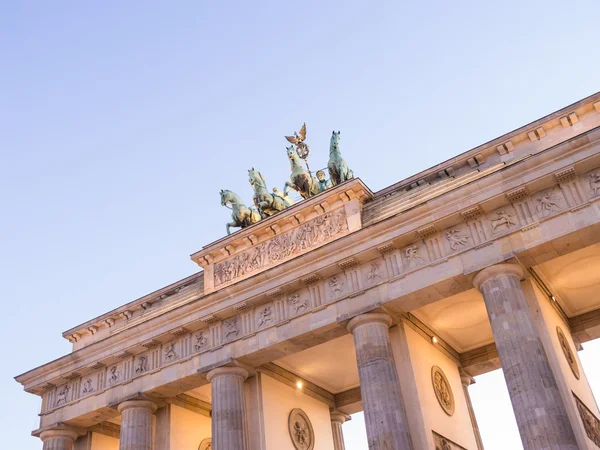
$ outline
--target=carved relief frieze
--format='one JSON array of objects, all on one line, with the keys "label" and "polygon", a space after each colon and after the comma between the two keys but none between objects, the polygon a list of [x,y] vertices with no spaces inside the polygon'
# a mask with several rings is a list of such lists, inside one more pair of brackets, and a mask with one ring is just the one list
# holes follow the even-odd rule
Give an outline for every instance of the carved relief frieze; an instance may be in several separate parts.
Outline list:
[{"label": "carved relief frieze", "polygon": [[407,247],[402,250],[402,258],[404,263],[404,267],[408,270],[412,270],[424,265],[428,262],[427,250],[424,246],[419,244],[418,242]]},{"label": "carved relief frieze", "polygon": [[506,206],[499,209],[487,216],[490,228],[494,236],[506,233],[518,228],[519,224],[519,220],[514,210],[511,206]]},{"label": "carved relief frieze", "polygon": [[343,295],[345,288],[345,280],[343,275],[333,275],[328,281],[329,288],[332,295],[335,298],[341,297]]},{"label": "carved relief frieze", "polygon": [[578,411],[584,426],[585,431],[587,436],[594,444],[600,448],[600,421],[580,399],[573,393],[572,393],[576,402]]},{"label": "carved relief frieze", "polygon": [[115,385],[122,381],[123,379],[123,375],[122,368],[118,365],[113,365],[108,368],[107,377],[107,385],[110,386]]},{"label": "carved relief frieze", "polygon": [[436,366],[433,366],[431,371],[432,381],[432,385],[437,399],[444,412],[450,416],[453,415],[455,408],[454,396],[449,382],[446,376],[440,367]]},{"label": "carved relief frieze", "polygon": [[467,450],[466,448],[459,445],[445,437],[439,434],[434,431],[432,431],[435,446],[435,450]]},{"label": "carved relief frieze", "polygon": [[535,196],[536,208],[537,213],[542,217],[547,217],[565,208],[566,204],[562,193],[556,188],[551,188],[540,192]]},{"label": "carved relief frieze", "polygon": [[313,450],[315,445],[315,436],[312,424],[306,413],[302,409],[296,408],[291,411],[288,418],[288,428],[291,440],[296,450]]},{"label": "carved relief frieze", "polygon": [[453,228],[448,230],[444,234],[445,238],[449,247],[450,251],[455,252],[462,250],[470,245],[471,238],[468,233],[458,228]]},{"label": "carved relief frieze", "polygon": [[195,351],[199,352],[207,348],[209,344],[208,339],[205,335],[205,331],[203,330],[199,331],[194,334],[194,342],[193,346]]},{"label": "carved relief frieze", "polygon": [[577,360],[565,335],[562,329],[557,325],[556,330],[559,342],[564,355],[569,365],[572,372],[576,379],[580,380],[580,374],[578,365]]},{"label": "carved relief frieze", "polygon": [[288,297],[288,302],[292,315],[297,315],[309,309],[309,299],[297,292],[293,294]]},{"label": "carved relief frieze", "polygon": [[223,331],[223,340],[228,341],[235,339],[239,337],[240,331],[237,317],[232,318],[228,319],[222,321]]},{"label": "carved relief frieze", "polygon": [[365,277],[366,284],[373,285],[383,281],[385,274],[384,276],[383,262],[380,260],[375,260],[368,264],[366,268]]},{"label": "carved relief frieze", "polygon": [[275,316],[273,306],[270,304],[261,307],[257,309],[256,316],[256,328],[259,329],[271,324],[275,322]]},{"label": "carved relief frieze", "polygon": [[86,395],[91,393],[95,391],[96,390],[93,384],[92,378],[84,378],[82,385],[82,395]]},{"label": "carved relief frieze", "polygon": [[169,362],[177,360],[179,356],[176,350],[176,341],[172,341],[164,345],[163,352],[164,357],[164,361],[168,363]]},{"label": "carved relief frieze", "polygon": [[143,354],[141,355],[137,355],[134,359],[134,371],[135,375],[139,375],[144,373],[151,369],[150,368],[147,354]]},{"label": "carved relief frieze", "polygon": [[57,407],[65,404],[71,401],[71,396],[72,386],[68,383],[57,388],[56,393],[56,398],[54,406]]},{"label": "carved relief frieze", "polygon": [[333,212],[325,214],[299,226],[291,231],[283,233],[248,250],[216,264],[214,270],[214,283],[215,287],[219,286],[276,264],[328,242],[348,231],[345,209],[343,208]]},{"label": "carved relief frieze", "polygon": [[588,198],[592,199],[600,196],[600,169],[594,169],[586,174],[582,177],[582,181],[587,189]]}]

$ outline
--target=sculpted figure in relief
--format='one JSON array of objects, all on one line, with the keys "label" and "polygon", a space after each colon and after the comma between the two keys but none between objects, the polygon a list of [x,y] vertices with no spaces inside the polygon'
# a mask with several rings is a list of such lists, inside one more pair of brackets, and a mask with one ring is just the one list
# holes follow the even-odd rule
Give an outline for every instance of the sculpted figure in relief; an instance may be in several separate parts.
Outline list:
[{"label": "sculpted figure in relief", "polygon": [[289,300],[290,304],[294,307],[295,311],[296,314],[307,309],[308,307],[308,299],[300,300],[300,296],[299,294],[295,294],[291,296],[290,295]]},{"label": "sculpted figure in relief", "polygon": [[537,199],[538,203],[538,211],[542,213],[544,216],[560,209],[560,207],[558,204],[559,198],[557,194],[551,190],[542,196]]},{"label": "sculpted figure in relief", "polygon": [[92,380],[91,379],[87,379],[84,384],[82,392],[85,393],[89,393],[93,392]]},{"label": "sculpted figure in relief", "polygon": [[272,308],[271,306],[267,306],[259,312],[259,316],[257,322],[257,328],[259,328],[263,326],[272,322],[273,321]]},{"label": "sculpted figure in relief", "polygon": [[225,331],[225,339],[229,339],[231,335],[232,336],[235,337],[237,336],[239,332],[237,328],[237,319],[233,318],[233,319],[223,321],[223,327]]},{"label": "sculpted figure in relief", "polygon": [[373,262],[369,271],[367,272],[366,277],[369,282],[375,282],[378,280],[382,279],[382,277],[380,267],[380,263],[378,262]]},{"label": "sculpted figure in relief", "polygon": [[199,332],[195,335],[196,339],[196,343],[195,341],[194,347],[195,351],[199,351],[204,348],[205,348],[209,340],[205,337],[203,332]]},{"label": "sculpted figure in relief", "polygon": [[417,246],[412,246],[405,249],[405,255],[408,261],[408,265],[409,269],[410,269],[414,268],[422,264],[423,260],[419,253],[419,250]]},{"label": "sculpted figure in relief", "polygon": [[465,246],[468,242],[469,237],[461,234],[460,230],[450,230],[446,232],[446,238],[450,245],[451,250],[456,251],[461,247]]},{"label": "sculpted figure in relief", "polygon": [[333,295],[338,295],[342,293],[343,291],[344,285],[344,281],[342,277],[335,275],[329,279],[329,284]]},{"label": "sculpted figure in relief", "polygon": [[245,228],[261,220],[261,214],[255,209],[246,207],[241,198],[233,192],[228,190],[221,190],[220,193],[222,206],[224,206],[232,210],[231,219],[232,217],[232,222],[226,224],[227,235],[231,234],[230,227],[238,227]]},{"label": "sculpted figure in relief", "polygon": [[294,438],[296,443],[300,448],[304,449],[308,447],[309,443],[309,433],[308,429],[306,425],[302,424],[297,420],[294,425]]},{"label": "sculpted figure in relief", "polygon": [[148,370],[147,360],[147,356],[141,355],[137,357],[135,369],[135,373],[137,374],[142,373]]},{"label": "sculpted figure in relief", "polygon": [[498,219],[491,219],[491,226],[494,233],[500,227],[505,227],[509,229],[517,224],[514,220],[514,216],[506,211],[502,210],[502,211],[497,212]]},{"label": "sculpted figure in relief", "polygon": [[224,261],[215,264],[214,273],[215,287],[256,271],[264,267],[281,261],[294,255],[314,247],[329,240],[348,229],[345,210],[341,209],[334,212],[325,214],[290,231],[274,237],[268,241],[260,243],[253,248],[236,255]]},{"label": "sculpted figure in relief", "polygon": [[58,393],[56,402],[56,406],[60,405],[62,403],[64,404],[68,402],[68,397],[70,390],[71,386],[67,384],[63,386],[63,387]]},{"label": "sculpted figure in relief", "polygon": [[177,354],[175,350],[175,343],[173,342],[168,344],[165,347],[165,360],[167,361],[171,361],[177,359]]},{"label": "sculpted figure in relief", "polygon": [[595,197],[599,195],[600,191],[600,174],[595,172],[591,173],[588,177],[589,183],[591,190],[592,197]]},{"label": "sculpted figure in relief", "polygon": [[112,384],[117,383],[115,382],[119,381],[120,375],[120,371],[119,373],[118,368],[115,364],[115,366],[110,367],[109,372],[110,372],[109,383]]},{"label": "sculpted figure in relief", "polygon": [[354,178],[353,171],[349,169],[347,164],[341,155],[339,147],[340,135],[340,131],[337,132],[333,131],[330,141],[330,149],[329,154],[328,169],[331,181],[334,186]]}]

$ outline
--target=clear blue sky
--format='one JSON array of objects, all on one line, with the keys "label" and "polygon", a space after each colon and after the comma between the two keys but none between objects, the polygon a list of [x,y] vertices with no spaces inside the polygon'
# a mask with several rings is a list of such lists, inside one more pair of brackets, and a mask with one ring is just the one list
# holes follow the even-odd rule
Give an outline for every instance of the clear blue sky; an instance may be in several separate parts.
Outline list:
[{"label": "clear blue sky", "polygon": [[[250,202],[247,168],[259,168],[271,186],[282,186],[288,175],[284,136],[307,121],[312,167],[325,166],[331,129],[342,130],[341,149],[353,170],[375,191],[600,90],[599,1],[510,1],[336,2],[68,1],[37,1],[0,2],[0,208],[0,271],[4,317],[0,331],[5,350],[0,381],[4,406],[1,425],[4,448],[28,450],[41,448],[39,440],[27,436],[37,425],[38,400],[15,383],[11,377],[69,352],[69,345],[60,332],[197,270],[187,255],[223,235],[229,212],[219,205],[218,190],[233,189]],[[502,448],[490,440],[486,449]]]}]

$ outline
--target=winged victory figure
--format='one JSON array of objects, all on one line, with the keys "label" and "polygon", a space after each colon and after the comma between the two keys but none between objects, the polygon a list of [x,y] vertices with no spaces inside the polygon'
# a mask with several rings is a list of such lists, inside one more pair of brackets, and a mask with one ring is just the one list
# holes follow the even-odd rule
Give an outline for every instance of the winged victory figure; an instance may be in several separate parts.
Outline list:
[{"label": "winged victory figure", "polygon": [[299,132],[295,131],[293,136],[285,136],[288,141],[293,144],[296,145],[299,156],[303,159],[306,160],[310,151],[310,149],[306,143],[304,142],[306,138],[306,123],[304,123]]}]

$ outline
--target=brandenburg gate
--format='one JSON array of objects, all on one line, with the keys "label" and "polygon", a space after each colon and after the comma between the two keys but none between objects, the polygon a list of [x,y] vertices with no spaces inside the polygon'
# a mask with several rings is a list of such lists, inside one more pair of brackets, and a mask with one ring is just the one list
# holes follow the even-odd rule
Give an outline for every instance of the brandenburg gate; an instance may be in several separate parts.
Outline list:
[{"label": "brandenburg gate", "polygon": [[[256,207],[245,207],[236,194],[222,190],[221,203],[232,208],[232,226],[240,229],[190,255],[201,271],[66,331],[62,335],[72,343],[72,353],[15,377],[25,390],[42,398],[39,428],[33,431],[47,450],[344,450],[342,425],[354,413],[363,410],[370,450],[475,450],[483,448],[468,391],[476,376],[502,367],[524,449],[600,449],[600,413],[578,357],[581,343],[600,337],[600,92],[375,193],[353,174],[339,152],[339,131],[332,134],[329,166],[316,177],[303,165],[310,150],[305,143],[306,127],[289,138],[288,158],[293,173],[284,190],[269,192],[259,171],[248,171]],[[289,196],[290,188],[302,194],[302,201],[294,202]]]}]

